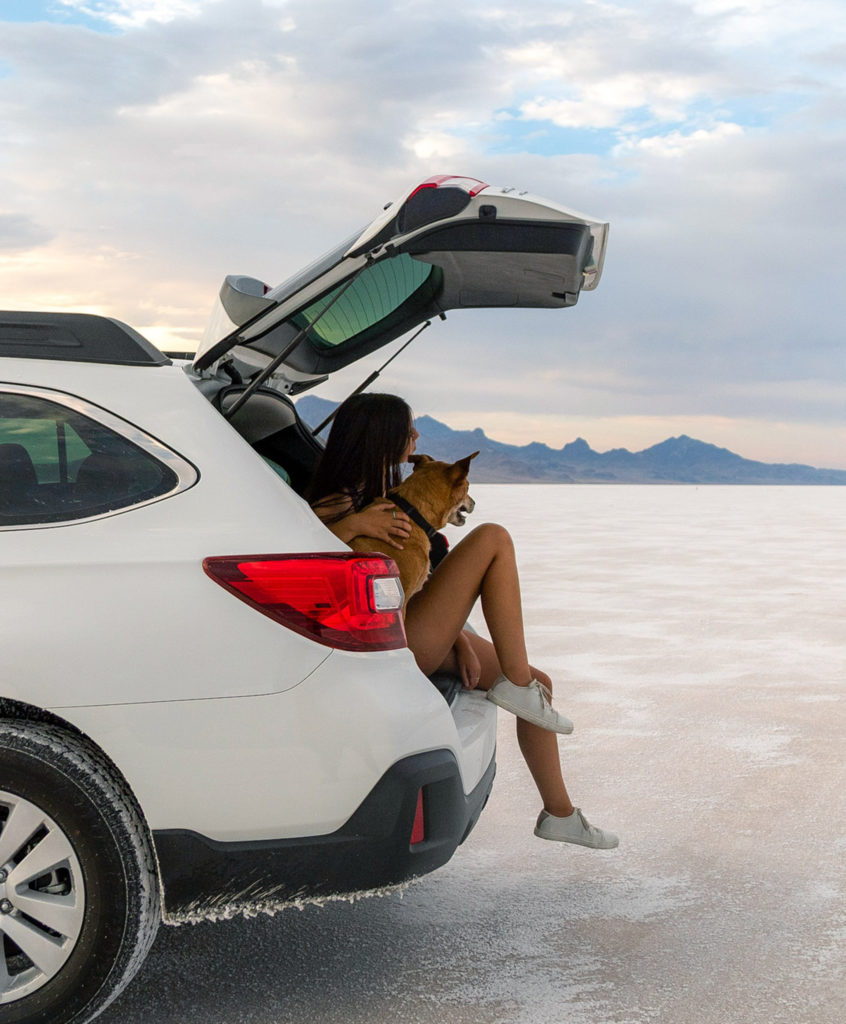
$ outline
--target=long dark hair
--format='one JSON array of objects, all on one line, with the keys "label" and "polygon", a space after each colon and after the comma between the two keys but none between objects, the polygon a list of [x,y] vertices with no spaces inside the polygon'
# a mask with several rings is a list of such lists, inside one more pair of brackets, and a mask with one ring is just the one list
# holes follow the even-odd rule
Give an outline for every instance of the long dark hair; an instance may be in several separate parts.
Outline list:
[{"label": "long dark hair", "polygon": [[412,413],[408,404],[399,396],[377,393],[360,393],[349,397],[338,407],[322,458],[307,490],[306,498],[313,505],[329,495],[340,493],[350,494],[356,512],[401,483],[400,461],[408,443]]}]

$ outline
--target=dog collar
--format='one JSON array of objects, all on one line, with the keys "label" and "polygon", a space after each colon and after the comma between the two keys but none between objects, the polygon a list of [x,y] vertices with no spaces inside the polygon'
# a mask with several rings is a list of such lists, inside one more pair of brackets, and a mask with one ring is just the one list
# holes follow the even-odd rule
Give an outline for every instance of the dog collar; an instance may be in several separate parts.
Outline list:
[{"label": "dog collar", "polygon": [[402,509],[412,520],[417,525],[425,532],[430,541],[439,534],[437,531],[425,518],[415,506],[398,494],[388,494],[389,499]]}]

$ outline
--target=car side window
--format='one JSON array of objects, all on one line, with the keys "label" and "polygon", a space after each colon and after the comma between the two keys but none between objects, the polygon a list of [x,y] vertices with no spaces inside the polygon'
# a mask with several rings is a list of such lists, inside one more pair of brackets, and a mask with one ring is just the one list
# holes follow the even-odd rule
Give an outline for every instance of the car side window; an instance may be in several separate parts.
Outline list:
[{"label": "car side window", "polygon": [[179,485],[178,471],[112,427],[73,407],[38,395],[0,390],[0,526],[50,524],[92,517],[140,504],[173,491]]}]

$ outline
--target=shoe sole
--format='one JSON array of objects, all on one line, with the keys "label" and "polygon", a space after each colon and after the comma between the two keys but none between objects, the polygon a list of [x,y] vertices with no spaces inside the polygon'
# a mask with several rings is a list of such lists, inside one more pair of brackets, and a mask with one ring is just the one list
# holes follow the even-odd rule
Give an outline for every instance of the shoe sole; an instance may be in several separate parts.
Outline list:
[{"label": "shoe sole", "polygon": [[557,728],[551,725],[548,718],[528,712],[522,708],[511,704],[507,699],[494,694],[493,691],[488,691],[487,698],[491,702],[518,717],[546,730],[560,734],[568,735],[572,733],[574,728],[573,723],[566,719],[560,719],[561,723]]},{"label": "shoe sole", "polygon": [[611,845],[604,845],[600,846],[580,839],[568,837],[551,836],[544,833],[538,828],[534,828],[534,835],[539,838],[549,841],[555,841],[568,843],[572,845],[579,845],[586,848],[599,850],[606,849],[616,849],[619,845],[619,839]]}]

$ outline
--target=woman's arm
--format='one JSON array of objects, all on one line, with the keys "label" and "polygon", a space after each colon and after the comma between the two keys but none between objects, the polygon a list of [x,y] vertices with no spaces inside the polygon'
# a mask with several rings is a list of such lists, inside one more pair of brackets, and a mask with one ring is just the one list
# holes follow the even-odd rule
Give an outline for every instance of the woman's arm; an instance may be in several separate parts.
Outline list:
[{"label": "woman's arm", "polygon": [[458,635],[453,646],[453,651],[456,662],[457,673],[465,689],[473,689],[478,686],[481,674],[481,662],[467,633],[463,629]]},{"label": "woman's arm", "polygon": [[400,550],[404,547],[401,542],[410,535],[411,525],[409,518],[387,499],[378,499],[365,508],[358,512],[353,511],[353,502],[351,496],[339,494],[322,499],[313,506],[313,511],[338,538],[346,543],[358,536],[367,536],[379,539]]}]

